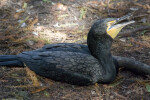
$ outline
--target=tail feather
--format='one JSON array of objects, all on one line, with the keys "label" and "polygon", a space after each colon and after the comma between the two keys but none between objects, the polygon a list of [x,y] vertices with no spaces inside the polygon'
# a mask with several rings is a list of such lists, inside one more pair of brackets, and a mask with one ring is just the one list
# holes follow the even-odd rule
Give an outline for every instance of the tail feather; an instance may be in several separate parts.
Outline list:
[{"label": "tail feather", "polygon": [[23,66],[23,64],[18,58],[16,55],[0,55],[0,66]]}]

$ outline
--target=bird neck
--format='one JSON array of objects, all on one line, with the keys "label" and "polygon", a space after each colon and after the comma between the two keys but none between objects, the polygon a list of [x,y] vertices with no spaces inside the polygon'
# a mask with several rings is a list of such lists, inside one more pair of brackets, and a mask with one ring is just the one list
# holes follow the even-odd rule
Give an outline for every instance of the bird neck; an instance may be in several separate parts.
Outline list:
[{"label": "bird neck", "polygon": [[112,43],[112,38],[105,34],[104,35],[100,37],[96,37],[92,36],[93,35],[89,33],[88,36],[87,40],[88,46],[89,49],[92,55],[98,60],[100,64],[103,69],[104,73],[103,71],[104,79],[102,80],[109,79],[111,78],[109,77],[114,77],[110,79],[113,79],[116,75],[116,70],[113,60],[112,56],[110,51]]},{"label": "bird neck", "polygon": [[88,47],[92,55],[99,60],[106,59],[108,59],[108,56],[110,59],[111,55],[111,52],[110,51],[112,44],[112,38],[107,35],[104,34],[103,36],[99,37],[95,37],[91,34],[89,32],[87,40]]}]

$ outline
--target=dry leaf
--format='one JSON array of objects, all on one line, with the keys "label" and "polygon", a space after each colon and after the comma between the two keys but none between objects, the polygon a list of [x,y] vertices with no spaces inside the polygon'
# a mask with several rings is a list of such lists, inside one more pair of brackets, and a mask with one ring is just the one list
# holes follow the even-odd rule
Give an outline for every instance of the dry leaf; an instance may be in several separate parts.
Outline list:
[{"label": "dry leaf", "polygon": [[41,88],[31,91],[31,93],[35,93],[40,92],[46,89],[48,87],[41,87]]}]

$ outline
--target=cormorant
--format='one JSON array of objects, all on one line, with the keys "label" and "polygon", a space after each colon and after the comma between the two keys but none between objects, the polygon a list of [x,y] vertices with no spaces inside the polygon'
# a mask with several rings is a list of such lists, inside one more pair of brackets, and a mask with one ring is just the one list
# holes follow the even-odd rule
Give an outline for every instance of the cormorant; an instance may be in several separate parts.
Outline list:
[{"label": "cormorant", "polygon": [[113,58],[110,51],[113,39],[114,39],[123,27],[129,24],[134,23],[134,21],[121,22],[131,16],[127,15],[120,18],[109,18],[101,19],[95,22],[91,28],[88,34],[87,43],[88,46],[80,44],[68,43],[62,43],[45,45],[44,47],[36,50],[31,51],[23,52],[17,55],[1,55],[0,58],[0,66],[26,66],[28,67],[37,74],[58,81],[65,82],[76,85],[88,85],[96,83],[96,82],[101,83],[108,83],[112,82],[115,78],[117,73],[117,66],[114,59]]}]

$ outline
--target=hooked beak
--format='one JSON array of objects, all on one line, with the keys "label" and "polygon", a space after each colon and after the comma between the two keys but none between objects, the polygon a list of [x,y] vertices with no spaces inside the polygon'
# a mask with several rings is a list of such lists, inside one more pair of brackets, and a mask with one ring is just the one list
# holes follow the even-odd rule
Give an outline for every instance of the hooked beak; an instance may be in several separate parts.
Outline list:
[{"label": "hooked beak", "polygon": [[[129,14],[127,15],[126,15],[120,18],[118,18],[115,20],[111,21],[111,25],[110,22],[108,22],[107,27],[107,34],[109,35],[114,39],[118,34],[121,30],[122,28],[130,24],[136,22],[132,20],[133,21],[125,21],[127,20],[133,15]],[[124,21],[126,22],[123,22]]]}]

